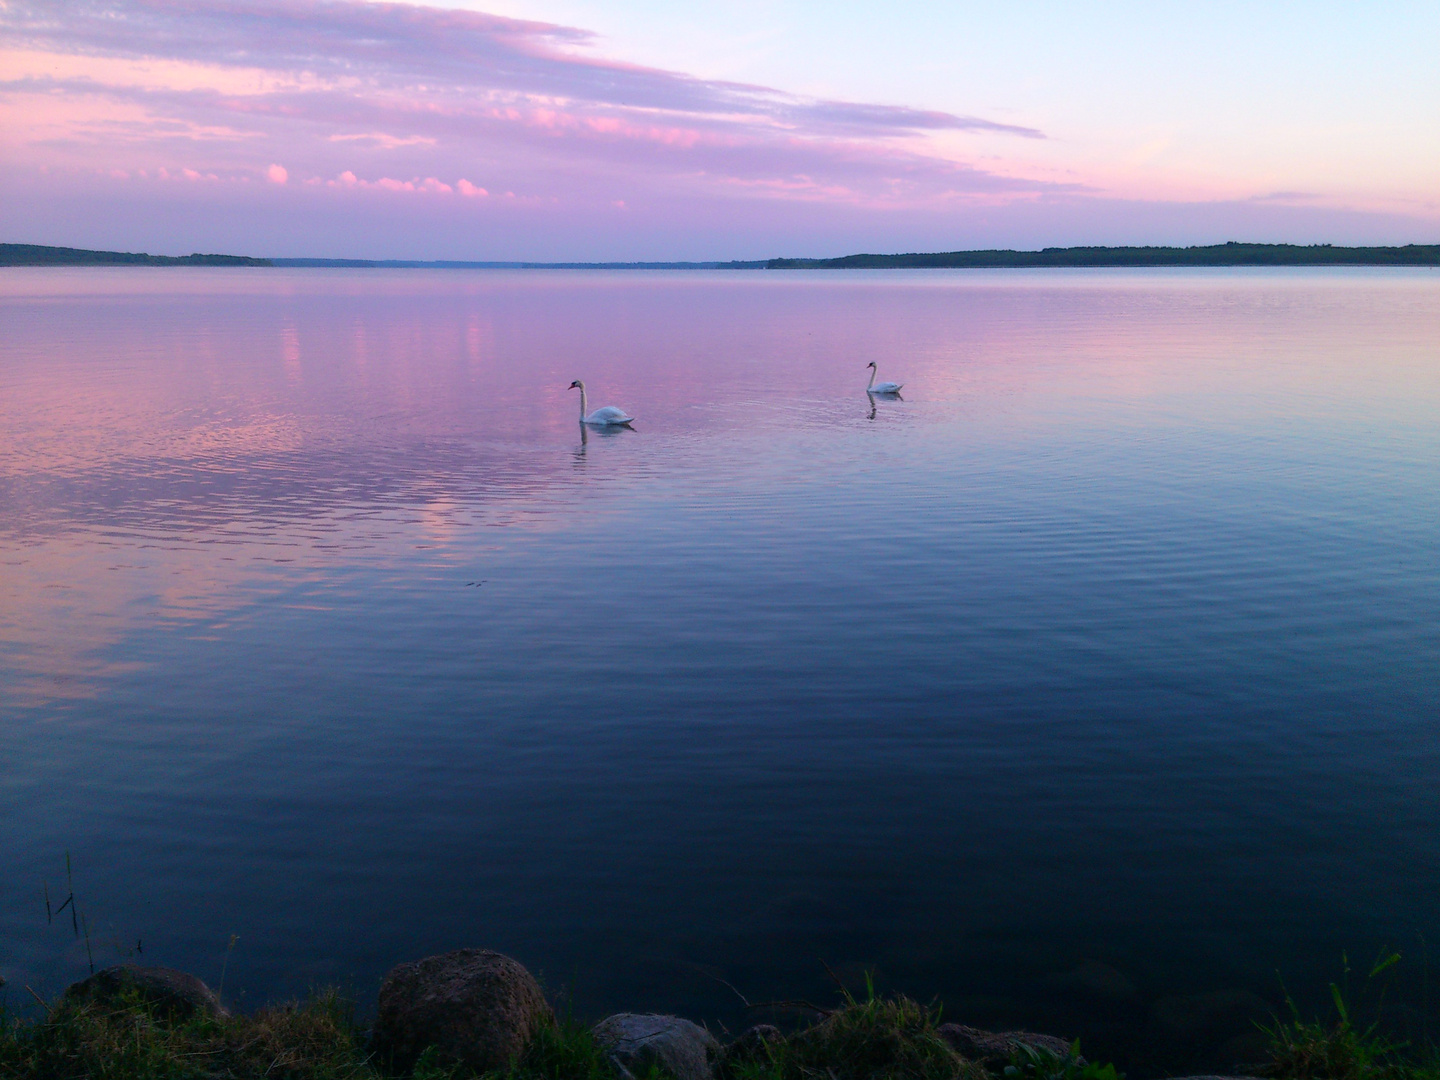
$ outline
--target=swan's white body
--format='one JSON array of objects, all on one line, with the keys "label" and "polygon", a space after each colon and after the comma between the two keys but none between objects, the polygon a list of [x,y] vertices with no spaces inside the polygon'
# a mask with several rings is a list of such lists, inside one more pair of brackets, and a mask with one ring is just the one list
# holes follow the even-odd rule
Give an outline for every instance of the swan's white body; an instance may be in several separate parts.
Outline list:
[{"label": "swan's white body", "polygon": [[867,386],[867,393],[880,394],[896,394],[902,389],[903,384],[891,382],[875,382],[878,371],[876,364],[872,362],[867,365],[871,370],[870,382]]},{"label": "swan's white body", "polygon": [[634,420],[620,408],[612,406],[602,407],[587,415],[588,406],[586,388],[582,381],[577,380],[572,383],[570,388],[578,388],[580,392],[580,423],[596,426],[627,426]]}]

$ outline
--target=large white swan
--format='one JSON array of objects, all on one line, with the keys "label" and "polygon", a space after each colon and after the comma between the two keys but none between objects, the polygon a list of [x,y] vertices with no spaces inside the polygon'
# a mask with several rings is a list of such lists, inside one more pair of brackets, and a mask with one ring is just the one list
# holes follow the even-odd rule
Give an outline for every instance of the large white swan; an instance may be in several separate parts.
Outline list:
[{"label": "large white swan", "polygon": [[569,389],[580,389],[580,423],[597,426],[628,426],[634,420],[620,408],[612,406],[605,406],[587,415],[587,396],[584,381],[576,380],[571,383]]},{"label": "large white swan", "polygon": [[878,373],[878,369],[876,363],[872,361],[867,365],[871,370],[870,381],[866,388],[867,393],[880,394],[897,394],[902,388],[903,384],[888,382],[875,383],[875,379]]}]

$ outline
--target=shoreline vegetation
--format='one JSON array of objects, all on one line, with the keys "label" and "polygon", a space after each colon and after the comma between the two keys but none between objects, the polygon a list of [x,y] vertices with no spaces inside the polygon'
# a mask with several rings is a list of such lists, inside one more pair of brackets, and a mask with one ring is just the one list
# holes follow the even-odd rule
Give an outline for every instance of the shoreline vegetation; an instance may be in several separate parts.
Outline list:
[{"label": "shoreline vegetation", "polygon": [[[127,964],[106,968],[73,985],[51,1002],[30,991],[44,1012],[27,1021],[8,1014],[0,996],[0,1075],[10,1080],[262,1080],[773,1080],[1127,1080],[1112,1064],[1085,1060],[1079,1042],[1026,1031],[990,1032],[945,1020],[939,1003],[926,1006],[899,994],[879,995],[868,975],[858,996],[833,974],[840,994],[828,1005],[792,1000],[745,1005],[778,1022],[801,1015],[786,1029],[761,1021],[736,1034],[720,1033],[674,1015],[619,1013],[589,1026],[554,1008],[536,979],[517,961],[488,949],[463,949],[394,967],[382,983],[375,1017],[367,1026],[357,1022],[355,1006],[331,988],[301,1001],[233,1014],[199,978],[173,969]],[[1376,1021],[1363,1020],[1370,985],[1400,959],[1393,954],[1379,958],[1357,996],[1346,981],[1333,985],[1330,1016],[1307,1021],[1288,997],[1285,1014],[1257,1024],[1260,1060],[1232,1068],[1233,1077],[1193,1076],[1184,1080],[1440,1080],[1440,1058],[1434,1045],[1397,1042]]]},{"label": "shoreline vegetation", "polygon": [[268,267],[274,265],[270,260],[238,256],[197,253],[180,257],[160,256],[143,253],[130,253],[22,244],[0,244],[0,266],[230,266]]},{"label": "shoreline vegetation", "polygon": [[195,266],[230,267],[482,269],[940,269],[1199,267],[1274,267],[1369,266],[1440,267],[1440,245],[1348,247],[1329,245],[1253,244],[1232,241],[1224,244],[1184,247],[1072,247],[1025,251],[1005,249],[893,254],[859,254],[827,259],[792,258],[688,262],[527,262],[264,258],[198,253],[178,257],[23,244],[0,244],[0,266]]}]

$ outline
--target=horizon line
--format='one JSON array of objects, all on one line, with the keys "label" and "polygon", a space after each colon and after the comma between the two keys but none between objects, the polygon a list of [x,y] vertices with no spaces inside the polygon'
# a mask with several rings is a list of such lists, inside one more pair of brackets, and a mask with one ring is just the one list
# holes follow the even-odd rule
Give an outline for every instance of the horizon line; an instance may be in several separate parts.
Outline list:
[{"label": "horizon line", "polygon": [[1425,244],[1344,246],[1325,242],[1305,245],[1232,241],[1205,245],[1082,245],[1033,249],[995,248],[882,254],[860,253],[834,257],[777,257],[747,260],[575,260],[550,262],[531,260],[377,259],[313,257],[260,257],[202,253],[178,256],[30,244],[0,243],[0,266],[91,266],[118,265],[298,268],[413,269],[797,269],[1058,268],[1176,266],[1294,266],[1345,265],[1440,266],[1440,244]]}]

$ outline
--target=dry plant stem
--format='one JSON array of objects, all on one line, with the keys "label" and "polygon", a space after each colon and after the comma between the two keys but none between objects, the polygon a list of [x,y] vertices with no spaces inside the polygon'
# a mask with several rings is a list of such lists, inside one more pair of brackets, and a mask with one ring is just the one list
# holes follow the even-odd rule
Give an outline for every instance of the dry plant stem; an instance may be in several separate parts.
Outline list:
[{"label": "dry plant stem", "polygon": [[51,1007],[42,997],[26,983],[25,989],[30,993],[46,1012],[47,1016],[51,1013]]}]

